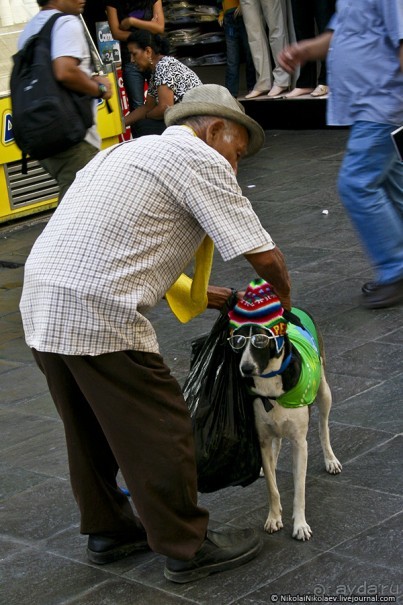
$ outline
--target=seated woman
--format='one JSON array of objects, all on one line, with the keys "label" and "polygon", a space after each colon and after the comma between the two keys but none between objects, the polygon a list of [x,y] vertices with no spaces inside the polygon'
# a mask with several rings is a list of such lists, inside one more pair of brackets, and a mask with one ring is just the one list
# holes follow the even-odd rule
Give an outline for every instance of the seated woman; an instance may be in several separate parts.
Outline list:
[{"label": "seated woman", "polygon": [[166,108],[180,102],[184,94],[189,90],[203,83],[194,72],[175,58],[168,55],[169,44],[167,40],[158,34],[154,35],[145,30],[139,30],[129,35],[127,43],[132,60],[141,71],[149,72],[150,76],[147,97],[144,105],[135,109],[125,117],[125,126],[131,126],[132,134],[135,138],[148,134],[161,134],[165,128],[163,119]]},{"label": "seated woman", "polygon": [[127,40],[131,32],[137,30],[147,30],[154,34],[160,34],[164,33],[165,22],[162,4],[162,0],[106,0],[106,13],[112,35],[114,39],[119,41],[121,54],[123,82],[127,94],[130,111],[144,104],[144,91],[145,77],[131,61],[127,45]]}]

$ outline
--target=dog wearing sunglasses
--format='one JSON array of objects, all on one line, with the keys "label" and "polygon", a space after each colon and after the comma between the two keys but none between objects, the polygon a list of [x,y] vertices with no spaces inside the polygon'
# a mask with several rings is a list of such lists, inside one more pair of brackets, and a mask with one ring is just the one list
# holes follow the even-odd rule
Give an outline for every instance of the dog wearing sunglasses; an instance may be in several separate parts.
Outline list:
[{"label": "dog wearing sunglasses", "polygon": [[325,376],[323,344],[312,318],[306,312],[293,308],[292,313],[284,311],[270,284],[260,278],[250,283],[243,298],[229,313],[231,335],[228,339],[230,345],[239,358],[240,372],[252,394],[257,395],[254,404],[255,421],[261,449],[263,470],[268,490],[269,512],[263,529],[271,534],[283,528],[281,500],[276,481],[276,466],[283,438],[288,438],[292,444],[294,487],[293,516],[293,537],[303,541],[311,539],[312,531],[305,518],[305,487],[307,467],[307,435],[310,413],[310,405],[316,400],[319,411],[319,431],[326,471],[333,475],[341,472],[342,466],[334,454],[330,442],[328,419],[332,401],[331,392]]}]

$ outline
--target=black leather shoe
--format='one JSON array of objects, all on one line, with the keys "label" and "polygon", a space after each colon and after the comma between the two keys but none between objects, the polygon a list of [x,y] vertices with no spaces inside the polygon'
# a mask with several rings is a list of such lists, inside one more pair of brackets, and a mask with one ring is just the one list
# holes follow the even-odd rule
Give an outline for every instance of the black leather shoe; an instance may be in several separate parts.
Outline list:
[{"label": "black leather shoe", "polygon": [[149,549],[146,532],[140,529],[134,534],[90,534],[88,539],[87,556],[90,562],[100,565],[110,563],[129,556],[136,552]]},{"label": "black leather shoe", "polygon": [[372,292],[377,289],[378,285],[377,282],[373,281],[369,281],[369,282],[364,283],[361,289],[362,291],[362,293],[367,294]]},{"label": "black leather shoe", "polygon": [[380,284],[376,282],[368,282],[362,286],[362,290],[361,305],[369,309],[386,308],[403,302],[403,279],[385,284]]},{"label": "black leather shoe", "polygon": [[226,528],[221,530],[208,530],[206,538],[201,548],[191,560],[185,561],[171,558],[167,558],[164,574],[167,579],[179,583],[186,583],[206,577],[212,574],[235,568],[253,559],[261,549],[262,543],[258,533],[251,529],[237,530]]}]

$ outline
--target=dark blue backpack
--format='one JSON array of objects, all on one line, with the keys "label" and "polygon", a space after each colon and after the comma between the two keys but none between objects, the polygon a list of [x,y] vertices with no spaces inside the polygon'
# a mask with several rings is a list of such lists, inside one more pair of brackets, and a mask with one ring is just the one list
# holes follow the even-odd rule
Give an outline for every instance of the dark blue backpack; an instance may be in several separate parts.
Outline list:
[{"label": "dark blue backpack", "polygon": [[32,159],[41,160],[66,150],[84,139],[88,128],[93,125],[92,98],[72,91],[58,83],[53,74],[51,55],[51,31],[56,20],[65,14],[59,13],[50,18],[38,34],[31,37],[20,51],[13,56],[14,64],[11,75],[10,83],[12,110],[12,128],[15,141],[22,152],[23,162],[23,173],[27,172],[26,156],[29,155]]}]

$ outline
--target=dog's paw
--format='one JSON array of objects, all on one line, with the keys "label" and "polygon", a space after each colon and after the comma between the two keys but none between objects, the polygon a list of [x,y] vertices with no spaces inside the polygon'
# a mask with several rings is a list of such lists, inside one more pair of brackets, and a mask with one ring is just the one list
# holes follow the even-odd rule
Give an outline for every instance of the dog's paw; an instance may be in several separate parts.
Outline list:
[{"label": "dog's paw", "polygon": [[339,462],[337,458],[331,458],[333,459],[329,459],[325,460],[325,464],[326,470],[329,474],[334,474],[332,475],[339,474],[342,470],[342,466],[340,462]]},{"label": "dog's paw", "polygon": [[266,521],[264,526],[264,530],[269,533],[274,533],[278,531],[283,528],[283,525],[281,516],[277,517],[272,516],[269,514]]},{"label": "dog's paw", "polygon": [[305,522],[298,525],[294,524],[293,535],[292,533],[293,538],[298,539],[296,540],[306,541],[310,539],[312,535],[312,531],[309,525]]}]

